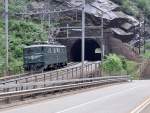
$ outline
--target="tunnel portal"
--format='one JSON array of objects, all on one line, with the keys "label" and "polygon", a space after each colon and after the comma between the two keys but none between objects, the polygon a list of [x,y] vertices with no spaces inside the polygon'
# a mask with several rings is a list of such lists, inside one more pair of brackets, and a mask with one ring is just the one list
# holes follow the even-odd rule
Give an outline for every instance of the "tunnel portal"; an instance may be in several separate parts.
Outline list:
[{"label": "tunnel portal", "polygon": [[[85,60],[90,61],[94,61],[101,60],[101,52],[100,45],[95,41],[97,40],[91,39],[85,39]],[[81,39],[79,39],[72,45],[70,55],[71,53],[70,57],[71,55],[71,60],[74,61],[81,61]]]}]

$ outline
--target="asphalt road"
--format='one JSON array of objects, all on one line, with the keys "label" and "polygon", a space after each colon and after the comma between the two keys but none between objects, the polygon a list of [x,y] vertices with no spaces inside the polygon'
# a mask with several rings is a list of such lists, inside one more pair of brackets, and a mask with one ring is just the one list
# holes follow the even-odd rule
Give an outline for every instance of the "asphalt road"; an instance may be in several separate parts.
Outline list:
[{"label": "asphalt road", "polygon": [[9,109],[11,110],[1,111],[0,113],[129,113],[135,108],[148,98],[150,95],[150,81],[135,81],[131,83],[127,83],[116,85],[111,86],[103,88],[95,89],[81,93],[77,94],[70,95],[51,100],[49,100],[37,103],[38,104],[33,104],[24,106],[17,108]]}]

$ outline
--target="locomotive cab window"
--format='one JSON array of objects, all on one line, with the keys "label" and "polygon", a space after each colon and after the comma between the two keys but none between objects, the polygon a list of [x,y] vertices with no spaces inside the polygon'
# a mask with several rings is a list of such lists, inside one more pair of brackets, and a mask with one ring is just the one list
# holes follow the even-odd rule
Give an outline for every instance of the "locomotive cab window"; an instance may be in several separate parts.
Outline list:
[{"label": "locomotive cab window", "polygon": [[25,54],[30,54],[41,53],[42,52],[42,48],[39,48],[35,47],[33,48],[26,48],[24,51]]}]

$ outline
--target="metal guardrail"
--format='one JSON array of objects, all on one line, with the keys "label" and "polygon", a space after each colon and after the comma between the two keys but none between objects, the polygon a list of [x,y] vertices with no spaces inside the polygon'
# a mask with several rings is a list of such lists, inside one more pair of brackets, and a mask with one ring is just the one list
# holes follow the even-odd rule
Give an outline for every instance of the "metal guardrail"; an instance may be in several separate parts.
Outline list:
[{"label": "metal guardrail", "polygon": [[[117,76],[113,76],[111,77],[102,77],[88,78],[78,79],[64,80],[54,81],[48,82],[50,81],[41,82],[25,83],[16,84],[0,85],[0,88],[1,92],[8,92],[13,91],[26,90],[38,88],[40,88],[52,86],[56,86],[68,84],[73,83],[77,84],[75,83],[88,82],[89,82],[101,80],[114,79],[118,79],[118,78]],[[123,77],[124,79],[124,76]]]},{"label": "metal guardrail", "polygon": [[[14,80],[22,78],[25,78],[31,75],[41,74],[43,72],[31,72],[27,73],[21,73],[17,75],[14,75],[3,77],[0,78],[0,84],[5,82]],[[73,63],[75,62],[71,62],[67,64],[68,65],[63,68],[62,69],[65,69],[67,67],[78,64],[78,62]],[[51,70],[53,71],[45,72],[46,73],[50,73],[55,71],[57,70]],[[61,70],[61,69],[57,69],[60,70]]]},{"label": "metal guardrail", "polygon": [[[43,88],[37,88],[28,90],[24,90],[16,91],[8,92],[0,93],[0,100],[5,100],[5,103],[9,103],[9,101],[11,98],[18,97],[20,99],[19,97],[28,96],[39,94],[49,93],[57,91],[67,90],[77,88],[90,86],[102,84],[117,82],[129,81],[130,79],[130,77],[128,76],[113,76],[111,77],[104,77],[90,78],[77,80],[73,81],[75,80],[67,81],[62,81],[61,80],[62,84],[60,84],[53,86],[46,87],[46,86]],[[43,85],[45,84],[44,82]],[[38,84],[33,84],[36,85]]]},{"label": "metal guardrail", "polygon": [[[29,76],[21,77],[21,76],[14,79],[0,81],[0,85],[12,84],[12,83],[16,84],[25,83],[36,82],[50,80],[48,81],[61,80],[75,79],[80,78],[86,78],[91,76],[95,77],[96,76],[92,76],[94,75],[98,76],[99,74],[99,63],[101,62],[96,62],[98,63],[93,63],[85,65],[84,68],[84,74],[86,75],[82,75],[81,66],[76,66],[68,69],[64,69],[56,70],[51,72],[47,72],[43,73],[35,74]],[[96,73],[94,74],[92,75],[92,73]]]}]

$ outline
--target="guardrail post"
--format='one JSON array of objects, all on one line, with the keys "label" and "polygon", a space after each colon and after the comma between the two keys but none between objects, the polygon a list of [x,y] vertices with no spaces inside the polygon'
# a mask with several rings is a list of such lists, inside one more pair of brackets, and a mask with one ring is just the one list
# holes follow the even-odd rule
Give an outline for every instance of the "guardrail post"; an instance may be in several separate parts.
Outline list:
[{"label": "guardrail post", "polygon": [[[17,86],[18,82],[17,79],[15,83],[16,83]],[[18,91],[18,88],[16,86],[16,91]]]},{"label": "guardrail post", "polygon": [[44,87],[46,87],[45,80],[46,82],[46,74],[44,74]]},{"label": "guardrail post", "polygon": [[39,81],[37,80],[37,76],[35,76],[35,82]]},{"label": "guardrail post", "polygon": [[52,76],[50,72],[49,77],[50,75],[50,81],[52,81]]},{"label": "guardrail post", "polygon": [[67,68],[67,80],[68,78],[69,80],[69,76],[68,73],[69,75],[68,71],[69,72]]},{"label": "guardrail post", "polygon": [[87,70],[87,65],[85,65],[85,76],[88,77]]},{"label": "guardrail post", "polygon": [[76,78],[78,78],[78,71],[77,73],[78,70],[76,66]]},{"label": "guardrail post", "polygon": [[63,72],[62,76],[62,80],[64,80],[65,76],[64,72],[65,73],[66,72],[62,71]]},{"label": "guardrail post", "polygon": [[44,83],[46,80],[46,74],[44,74]]},{"label": "guardrail post", "polygon": [[[10,102],[10,97],[7,97],[5,101],[6,104],[9,104]],[[9,92],[9,88],[6,88],[6,92]]]},{"label": "guardrail post", "polygon": [[79,67],[80,71],[80,78],[82,78],[83,77],[82,72],[81,66]]},{"label": "guardrail post", "polygon": [[[26,83],[28,83],[28,78],[26,78]],[[26,91],[28,88],[28,86],[26,86]]]},{"label": "guardrail post", "polygon": [[5,101],[6,104],[10,104],[10,98],[8,96]]},{"label": "guardrail post", "polygon": [[22,101],[24,101],[24,96],[22,94],[20,97],[21,102]]},{"label": "guardrail post", "polygon": [[28,78],[25,78],[26,83],[28,83]]},{"label": "guardrail post", "polygon": [[93,64],[95,65],[95,72],[94,70],[95,77],[99,77],[98,76],[97,70],[98,72],[97,68],[97,64]]},{"label": "guardrail post", "polygon": [[72,71],[72,80],[74,76],[73,73],[73,68],[71,69]]},{"label": "guardrail post", "polygon": [[88,64],[87,66],[87,71],[88,79],[90,77],[89,68]]},{"label": "guardrail post", "polygon": [[93,75],[91,76],[94,77],[93,74],[92,68],[92,64],[90,64],[91,70],[91,72],[89,72]]},{"label": "guardrail post", "polygon": [[58,74],[59,74],[57,70],[57,81],[59,78]]}]

